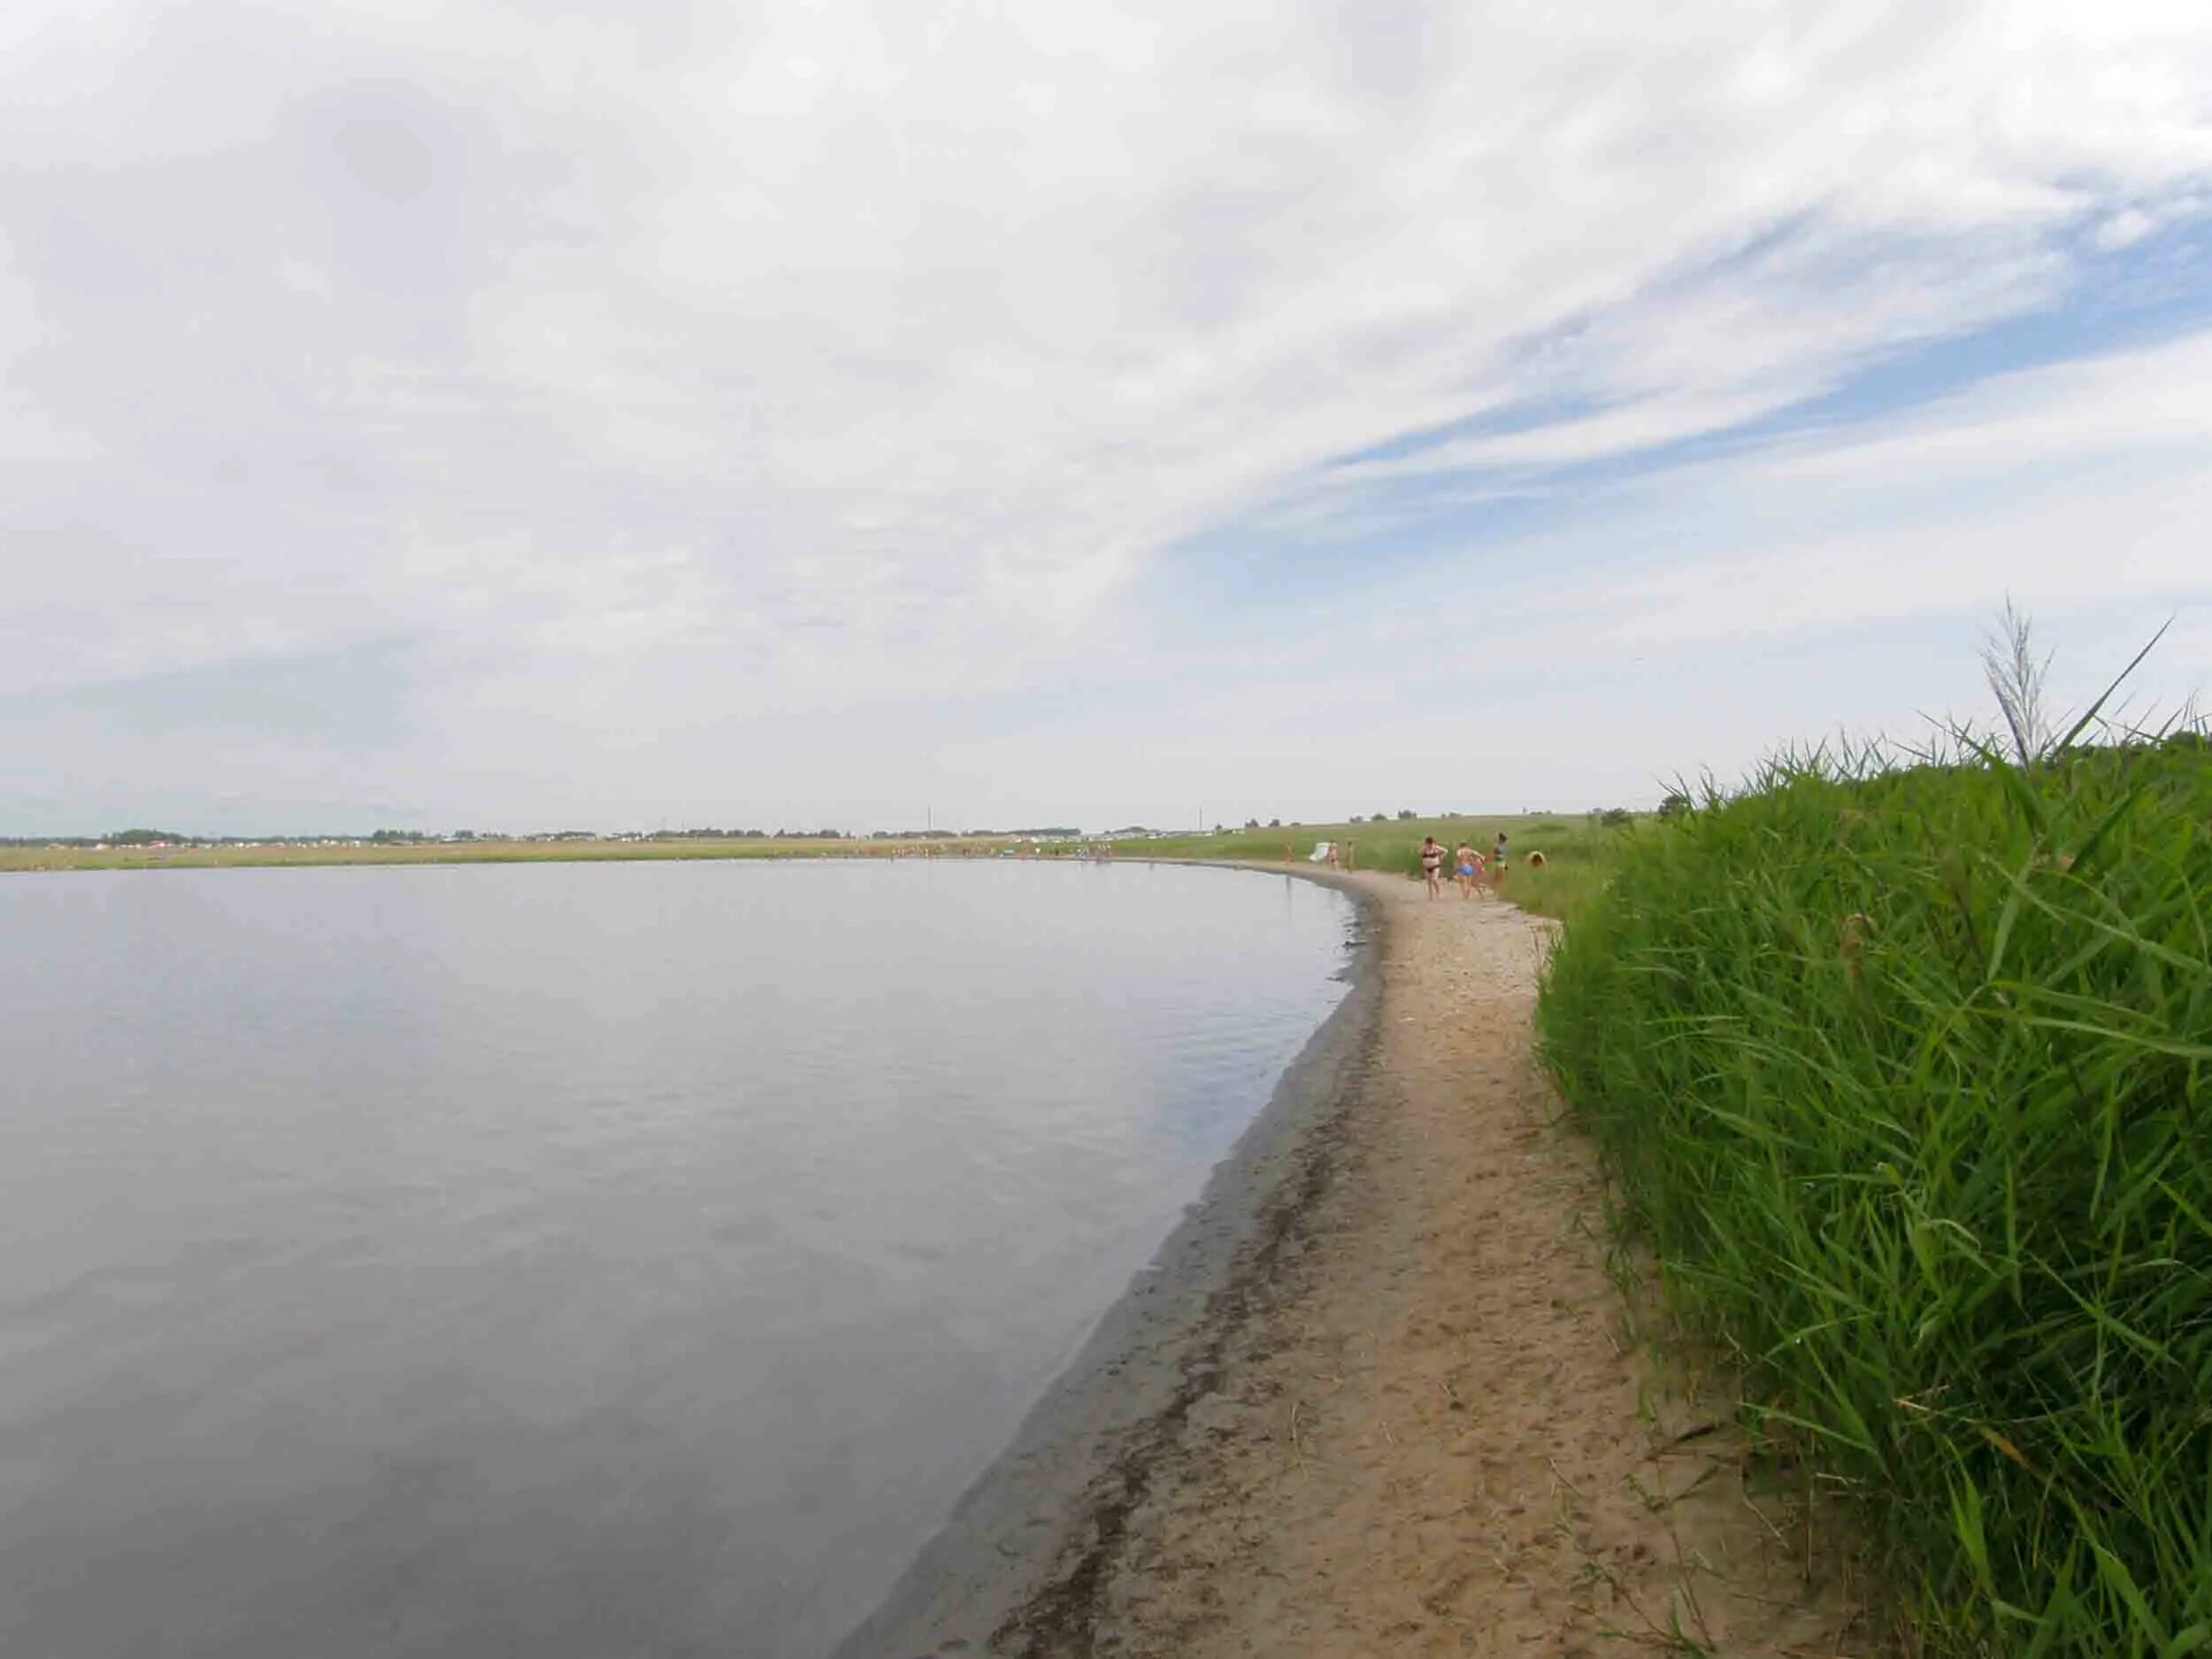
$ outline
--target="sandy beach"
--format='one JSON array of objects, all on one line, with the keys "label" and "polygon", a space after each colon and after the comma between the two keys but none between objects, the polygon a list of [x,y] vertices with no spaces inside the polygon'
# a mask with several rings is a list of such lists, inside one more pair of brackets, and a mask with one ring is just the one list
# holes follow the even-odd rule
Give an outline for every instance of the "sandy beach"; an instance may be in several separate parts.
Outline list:
[{"label": "sandy beach", "polygon": [[1810,1655],[1858,1651],[1852,1587],[1798,1507],[1757,1481],[1724,1405],[1703,1401],[1678,1363],[1640,1342],[1608,1263],[1601,1190],[1588,1147],[1564,1126],[1532,1059],[1530,1018],[1548,926],[1494,901],[1427,900],[1417,882],[1364,874],[1334,879],[1359,895],[1367,922],[1354,989],[1185,1225],[885,1608],[841,1650],[845,1655],[1162,1656],[1594,1654],[1628,1643],[1689,1653]]}]

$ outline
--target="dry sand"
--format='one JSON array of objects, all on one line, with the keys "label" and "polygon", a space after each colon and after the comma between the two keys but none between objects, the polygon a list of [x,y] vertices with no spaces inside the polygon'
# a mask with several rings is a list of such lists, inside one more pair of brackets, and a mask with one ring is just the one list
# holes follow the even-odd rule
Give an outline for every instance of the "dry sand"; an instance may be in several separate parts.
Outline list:
[{"label": "dry sand", "polygon": [[983,1624],[941,1617],[876,1630],[886,1659],[926,1653],[1113,1659],[1366,1659],[1366,1655],[1592,1655],[1634,1650],[1809,1655],[1861,1652],[1843,1567],[1808,1568],[1806,1512],[1747,1479],[1746,1450],[1726,1415],[1636,1341],[1608,1262],[1600,1186],[1588,1145],[1564,1127],[1532,1058],[1531,1014],[1547,926],[1488,899],[1428,901],[1417,882],[1354,877],[1380,928],[1379,998],[1363,1010],[1357,1052],[1333,1077],[1334,1103],[1306,1124],[1204,1306],[1202,1331],[1171,1351],[1141,1422],[1118,1426],[1071,1505],[1041,1532],[1036,1494],[1022,1546],[999,1539],[1014,1594]]}]

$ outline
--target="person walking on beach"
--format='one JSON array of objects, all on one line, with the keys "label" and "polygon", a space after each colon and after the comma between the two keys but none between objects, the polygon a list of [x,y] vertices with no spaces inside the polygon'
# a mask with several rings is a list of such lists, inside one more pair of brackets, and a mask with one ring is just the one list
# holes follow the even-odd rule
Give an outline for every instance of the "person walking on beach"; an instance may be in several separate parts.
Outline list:
[{"label": "person walking on beach", "polygon": [[1455,849],[1455,857],[1457,882],[1463,899],[1471,898],[1480,876],[1481,860],[1469,842],[1463,841]]},{"label": "person walking on beach", "polygon": [[1425,836],[1419,855],[1420,864],[1429,898],[1433,900],[1441,895],[1440,872],[1445,855],[1444,849],[1432,835]]},{"label": "person walking on beach", "polygon": [[1508,861],[1508,840],[1506,833],[1501,829],[1496,834],[1489,864],[1489,879],[1494,892],[1501,887],[1506,874]]}]

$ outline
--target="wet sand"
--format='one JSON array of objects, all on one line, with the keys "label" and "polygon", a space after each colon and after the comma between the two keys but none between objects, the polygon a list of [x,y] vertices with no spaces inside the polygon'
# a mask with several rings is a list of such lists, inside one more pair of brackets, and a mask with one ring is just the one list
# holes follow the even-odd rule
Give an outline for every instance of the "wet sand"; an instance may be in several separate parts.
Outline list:
[{"label": "wet sand", "polygon": [[1388,876],[1322,877],[1358,895],[1366,923],[1352,994],[1305,1052],[1187,1220],[884,1607],[841,1650],[841,1659],[965,1655],[1356,1659],[1371,1655],[1600,1654],[1630,1644],[1677,1651],[1807,1655],[1860,1651],[1849,1574],[1786,1493],[1770,1489],[1737,1432],[1678,1363],[1640,1344],[1609,1263],[1601,1189],[1589,1147],[1566,1128],[1532,1060],[1530,1018],[1548,926],[1487,899],[1427,901],[1419,884]]}]

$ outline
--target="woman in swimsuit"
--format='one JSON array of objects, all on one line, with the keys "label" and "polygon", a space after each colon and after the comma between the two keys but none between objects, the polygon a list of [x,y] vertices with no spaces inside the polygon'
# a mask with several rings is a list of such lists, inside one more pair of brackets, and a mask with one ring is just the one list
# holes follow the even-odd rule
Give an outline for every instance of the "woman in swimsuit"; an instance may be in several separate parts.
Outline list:
[{"label": "woman in swimsuit", "polygon": [[1420,850],[1420,864],[1429,896],[1432,900],[1440,895],[1440,873],[1445,856],[1444,849],[1433,836],[1425,836]]},{"label": "woman in swimsuit", "polygon": [[1479,873],[1481,861],[1470,844],[1463,841],[1455,849],[1455,859],[1458,886],[1463,899],[1472,895]]}]

